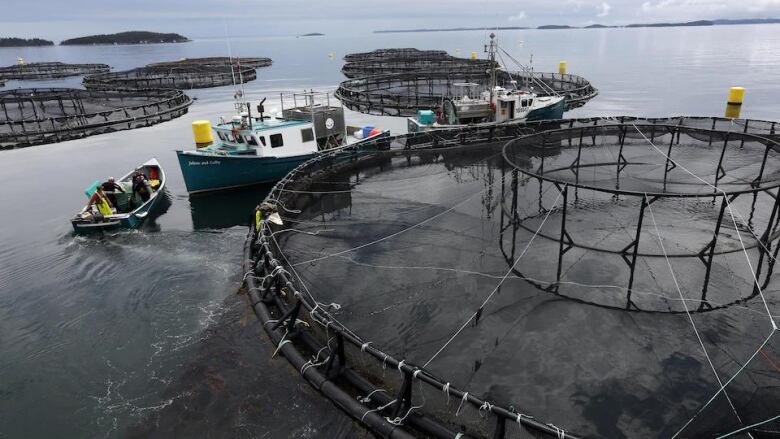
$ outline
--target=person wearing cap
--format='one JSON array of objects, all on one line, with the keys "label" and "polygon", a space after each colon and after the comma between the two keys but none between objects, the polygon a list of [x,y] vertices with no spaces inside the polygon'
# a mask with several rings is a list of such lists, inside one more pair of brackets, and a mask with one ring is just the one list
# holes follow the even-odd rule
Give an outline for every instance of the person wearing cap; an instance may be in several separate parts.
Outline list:
[{"label": "person wearing cap", "polygon": [[115,182],[114,177],[109,177],[108,180],[101,185],[103,191],[104,191],[106,196],[110,202],[112,206],[118,206],[116,197],[114,194],[114,190],[118,190],[123,193],[125,192],[123,188]]}]

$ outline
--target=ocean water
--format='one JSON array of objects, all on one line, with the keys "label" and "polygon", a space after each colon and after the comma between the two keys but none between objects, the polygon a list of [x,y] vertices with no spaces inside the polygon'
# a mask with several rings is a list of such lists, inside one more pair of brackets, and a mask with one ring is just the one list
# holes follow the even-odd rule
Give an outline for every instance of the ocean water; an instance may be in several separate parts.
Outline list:
[{"label": "ocean water", "polygon": [[[0,397],[0,437],[112,437],[160,434],[188,436],[311,437],[361,435],[331,404],[324,402],[300,380],[283,359],[270,360],[271,348],[241,298],[236,297],[242,278],[240,263],[246,220],[253,205],[264,197],[267,187],[191,199],[184,189],[174,150],[191,146],[190,121],[231,115],[233,87],[188,91],[196,100],[185,117],[152,127],[0,153]],[[722,115],[729,86],[740,85],[747,89],[743,117],[780,120],[780,83],[775,79],[780,65],[780,28],[775,25],[696,28],[509,31],[498,33],[499,43],[524,62],[532,55],[536,71],[556,71],[559,59],[567,60],[570,72],[587,77],[601,92],[597,98],[568,116],[623,115]],[[307,88],[332,89],[343,79],[339,71],[344,53],[387,47],[441,48],[461,57],[482,49],[485,31],[443,33],[367,34],[350,37],[203,39],[184,44],[0,49],[0,66],[14,63],[19,56],[28,61],[103,62],[119,70],[186,57],[235,55],[272,57],[275,65],[259,70],[258,79],[245,85],[246,96],[255,102],[266,96],[272,109],[279,93]],[[170,204],[164,214],[138,231],[119,233],[98,239],[74,237],[68,219],[84,204],[83,188],[98,177],[118,176],[151,157],[160,160],[169,178]],[[350,124],[370,123],[403,133],[405,120],[348,113]],[[53,81],[9,81],[4,88],[64,86],[79,87],[80,77]]]}]

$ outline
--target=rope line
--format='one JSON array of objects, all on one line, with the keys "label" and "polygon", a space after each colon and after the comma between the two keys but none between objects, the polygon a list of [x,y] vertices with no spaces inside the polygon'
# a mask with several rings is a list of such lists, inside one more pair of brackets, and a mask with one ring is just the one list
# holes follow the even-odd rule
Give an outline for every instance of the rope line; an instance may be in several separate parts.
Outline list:
[{"label": "rope line", "polygon": [[[547,212],[543,220],[517,259],[492,291],[482,303],[478,309],[472,314],[448,340],[422,367],[425,368],[458,336],[486,305],[508,277],[523,257],[536,237],[539,233],[549,217],[553,209],[551,207]],[[554,208],[561,196],[560,190],[553,204]]]}]

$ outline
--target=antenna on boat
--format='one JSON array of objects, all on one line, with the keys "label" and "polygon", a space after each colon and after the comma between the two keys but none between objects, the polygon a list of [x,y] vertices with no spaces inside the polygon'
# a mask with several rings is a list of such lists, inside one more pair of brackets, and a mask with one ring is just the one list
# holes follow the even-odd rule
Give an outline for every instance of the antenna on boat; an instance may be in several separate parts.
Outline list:
[{"label": "antenna on boat", "polygon": [[[231,48],[230,39],[228,32],[227,24],[225,23],[224,27],[225,29],[225,34],[226,42],[228,53],[228,61],[230,66],[232,82],[235,89],[236,87],[236,79],[234,66],[232,60],[232,52]],[[236,111],[240,114],[245,106],[238,100],[244,96],[243,78],[240,76],[241,85],[241,89],[236,91],[234,94],[234,106]],[[239,66],[239,75],[241,75],[240,68],[240,63]]]}]

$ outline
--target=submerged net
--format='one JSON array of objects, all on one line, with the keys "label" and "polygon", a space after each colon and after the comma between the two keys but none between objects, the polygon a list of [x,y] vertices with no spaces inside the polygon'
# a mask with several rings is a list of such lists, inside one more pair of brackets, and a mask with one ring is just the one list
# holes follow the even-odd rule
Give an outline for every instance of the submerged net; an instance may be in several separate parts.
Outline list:
[{"label": "submerged net", "polygon": [[[463,89],[458,85],[463,83],[476,84],[481,87],[489,87],[490,77],[486,71],[433,71],[429,72],[423,71],[379,75],[345,81],[340,84],[335,94],[348,109],[369,114],[410,117],[416,115],[418,110],[429,110],[441,107],[444,98],[463,94]],[[541,96],[561,95],[566,97],[566,109],[569,110],[583,105],[599,93],[585,78],[576,75],[538,72],[532,74],[499,72],[496,84],[511,90],[518,84],[530,83],[536,93]]]},{"label": "submerged net", "polygon": [[0,92],[0,148],[11,148],[58,142],[98,134],[153,125],[184,115],[193,101],[180,90],[110,91],[48,88],[44,89],[19,89]]},{"label": "submerged net", "polygon": [[110,71],[110,66],[103,64],[70,64],[58,62],[44,62],[40,63],[30,63],[20,64],[4,67],[0,67],[0,86],[6,80],[27,80],[50,79],[93,74],[104,73]]},{"label": "submerged net", "polygon": [[207,65],[186,64],[179,66],[148,66],[125,71],[86,76],[83,82],[86,89],[102,89],[113,90],[128,89],[133,90],[156,89],[190,89],[214,87],[248,82],[256,79],[256,70],[251,67],[232,68],[228,65]]},{"label": "submerged net", "polygon": [[662,119],[613,118],[515,124],[413,134],[312,159],[275,186],[266,202],[276,205],[286,225],[264,227],[247,239],[247,284],[251,303],[278,348],[310,382],[335,399],[332,389],[321,387],[325,375],[357,395],[359,406],[339,404],[380,434],[388,426],[436,437],[454,437],[457,432],[476,437],[694,437],[778,431],[780,399],[780,343],[777,336],[780,300],[773,269],[778,250],[780,146],[773,141],[775,122],[682,117]]}]

